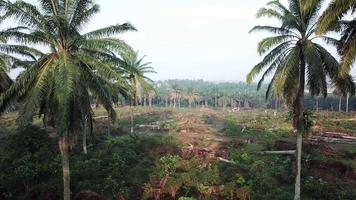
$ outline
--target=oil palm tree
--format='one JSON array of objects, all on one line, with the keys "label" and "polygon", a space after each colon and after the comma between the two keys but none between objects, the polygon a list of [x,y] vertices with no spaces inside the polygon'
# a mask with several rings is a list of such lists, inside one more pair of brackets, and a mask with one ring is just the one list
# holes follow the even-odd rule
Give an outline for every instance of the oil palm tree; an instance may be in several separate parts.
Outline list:
[{"label": "oil palm tree", "polygon": [[354,81],[351,75],[348,75],[344,78],[338,78],[333,85],[334,87],[335,88],[333,93],[338,96],[339,96],[339,113],[341,110],[341,102],[342,98],[345,98],[346,100],[346,112],[349,112],[349,98],[355,95],[356,90],[356,86]]},{"label": "oil palm tree", "polygon": [[297,132],[297,167],[295,187],[295,200],[300,200],[301,155],[302,153],[302,137],[306,130],[304,123],[304,96],[305,86],[306,84],[312,94],[320,94],[327,95],[327,76],[334,80],[338,73],[338,62],[326,49],[316,42],[315,38],[321,38],[327,40],[334,40],[324,36],[316,36],[316,19],[321,6],[321,1],[318,1],[307,9],[303,9],[302,1],[298,0],[288,0],[290,6],[286,7],[277,0],[267,3],[267,7],[259,10],[256,17],[271,17],[278,20],[281,24],[280,26],[255,26],[250,32],[263,31],[271,32],[274,36],[263,39],[258,45],[258,51],[261,55],[266,53],[262,61],[255,66],[247,76],[247,82],[251,83],[260,72],[265,69],[261,79],[257,85],[259,90],[265,78],[269,75],[274,72],[272,79],[268,86],[266,97],[270,96],[272,90],[282,91],[285,102],[292,106],[294,115],[293,120],[293,125]]},{"label": "oil palm tree", "polygon": [[178,84],[174,83],[170,86],[169,90],[170,96],[171,101],[173,101],[173,107],[175,108],[178,102],[178,104],[179,108],[180,106],[180,100],[182,96],[182,90]]},{"label": "oil palm tree", "polygon": [[153,89],[153,84],[152,86],[153,81],[147,76],[147,74],[154,73],[156,73],[152,67],[150,66],[152,62],[144,62],[144,60],[145,56],[144,56],[140,58],[138,54],[138,52],[134,52],[133,50],[128,50],[122,53],[121,52],[122,61],[121,65],[125,68],[124,72],[127,76],[126,77],[128,81],[129,79],[129,86],[130,84],[132,94],[131,95],[135,101],[133,102],[136,106],[138,103],[139,99],[141,99],[144,93]]},{"label": "oil palm tree", "polygon": [[0,94],[1,94],[7,90],[8,89],[12,82],[11,78],[9,77],[7,73],[8,69],[6,62],[4,60],[0,59]]},{"label": "oil palm tree", "polygon": [[[338,51],[341,55],[341,64],[340,71],[342,75],[347,75],[351,67],[356,60],[356,18],[354,14],[356,13],[356,0],[331,0],[327,8],[321,16],[318,23],[317,28],[317,34],[324,34],[330,31],[334,31],[341,32],[341,38],[338,43],[331,42],[338,46]],[[303,8],[307,9],[322,0],[301,0],[305,3]],[[351,13],[351,17],[346,18],[344,17]]]},{"label": "oil palm tree", "polygon": [[1,40],[0,49],[0,94],[4,92],[9,88],[13,81],[12,80],[9,76],[8,73],[9,72],[11,68],[21,67],[26,68],[30,65],[36,60],[36,56],[42,55],[41,52],[40,52],[33,48],[22,45],[7,44],[7,38],[4,34],[0,34],[0,42]]},{"label": "oil palm tree", "polygon": [[92,0],[38,0],[38,6],[20,0],[15,2],[5,1],[0,1],[0,9],[5,18],[12,18],[19,26],[5,30],[0,33],[2,37],[28,47],[37,47],[35,61],[30,64],[27,69],[18,79],[0,98],[0,110],[2,111],[13,101],[21,98],[24,102],[19,115],[19,125],[25,125],[31,122],[35,115],[44,115],[47,124],[55,128],[58,138],[63,170],[63,199],[70,200],[70,186],[69,148],[74,135],[83,131],[84,127],[90,126],[92,122],[92,112],[89,97],[89,93],[95,94],[114,119],[115,115],[112,105],[109,91],[103,86],[123,77],[116,70],[120,63],[120,59],[116,56],[128,45],[113,36],[126,31],[136,30],[133,26],[127,23],[115,25],[84,33],[83,29],[94,15],[100,11],[99,5],[95,4]]},{"label": "oil palm tree", "polygon": [[152,73],[156,73],[152,67],[150,62],[144,62],[145,56],[139,58],[138,52],[134,52],[131,48],[121,53],[122,60],[121,65],[125,68],[124,72],[126,75],[126,79],[128,80],[130,101],[131,113],[131,129],[130,131],[133,135],[133,106],[138,105],[138,100],[141,99],[144,94],[152,90],[154,90],[153,86],[153,82],[146,74]]},{"label": "oil palm tree", "polygon": [[200,97],[199,93],[197,93],[195,89],[192,87],[188,87],[184,93],[185,94],[183,94],[186,99],[188,100],[189,108],[191,108],[193,103],[195,103]]}]

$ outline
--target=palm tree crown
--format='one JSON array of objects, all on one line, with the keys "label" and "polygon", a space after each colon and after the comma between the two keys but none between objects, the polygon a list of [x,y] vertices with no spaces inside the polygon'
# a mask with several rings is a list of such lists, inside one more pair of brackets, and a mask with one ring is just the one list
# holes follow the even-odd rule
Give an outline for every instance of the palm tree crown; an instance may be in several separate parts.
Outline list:
[{"label": "palm tree crown", "polygon": [[141,99],[143,95],[147,95],[153,91],[154,89],[152,85],[153,81],[148,77],[147,78],[147,74],[152,73],[156,73],[152,67],[150,62],[144,62],[144,60],[145,56],[144,56],[140,58],[138,54],[138,52],[134,52],[133,50],[129,49],[128,50],[121,53],[122,60],[121,65],[124,68],[124,72],[129,83],[128,84],[130,89],[129,90],[131,95],[136,101],[135,103],[137,104],[138,99]]},{"label": "palm tree crown", "polygon": [[9,77],[7,73],[8,69],[8,64],[5,59],[1,59],[0,57],[0,94],[1,94],[7,90],[11,84],[12,82],[11,78]]},{"label": "palm tree crown", "polygon": [[[340,69],[341,75],[345,76],[349,73],[351,66],[355,63],[356,59],[356,18],[354,14],[356,13],[356,0],[331,0],[327,8],[318,20],[317,31],[318,35],[327,33],[328,31],[332,31],[341,32],[341,38],[338,43],[333,44],[337,46],[339,54],[341,55],[341,65]],[[301,0],[304,4],[304,9],[307,9],[322,0]],[[348,17],[349,13],[352,16]]]},{"label": "palm tree crown", "polygon": [[41,45],[38,49],[33,48],[31,52],[35,59],[17,81],[0,99],[0,109],[3,110],[9,102],[20,97],[26,98],[20,117],[20,122],[27,123],[31,121],[34,114],[38,113],[48,115],[48,123],[58,129],[58,133],[61,134],[69,130],[80,130],[83,120],[84,116],[91,116],[91,112],[89,100],[89,91],[97,95],[108,111],[112,109],[108,92],[101,82],[109,82],[123,77],[116,70],[121,60],[116,56],[126,46],[124,42],[111,36],[125,31],[136,30],[129,23],[111,26],[86,33],[81,33],[82,29],[95,13],[99,13],[99,7],[90,0],[56,0],[41,0],[38,7],[23,1],[17,1],[13,3],[1,0],[0,8],[5,14],[4,18],[12,18],[17,20],[20,26],[1,31],[2,37],[15,41],[23,45],[35,47]]},{"label": "palm tree crown", "polygon": [[290,0],[289,9],[277,1],[272,1],[268,3],[269,8],[263,8],[258,11],[257,17],[263,17],[265,16],[275,18],[281,22],[281,26],[277,27],[271,26],[255,26],[250,32],[263,31],[267,31],[277,35],[262,40],[258,45],[258,51],[261,55],[267,53],[262,61],[255,66],[247,76],[247,81],[251,82],[260,72],[266,68],[258,85],[258,90],[267,76],[275,72],[268,87],[266,97],[269,97],[271,90],[274,89],[278,93],[282,92],[290,104],[295,98],[295,93],[300,86],[298,79],[300,70],[301,62],[305,62],[306,66],[307,84],[311,93],[315,95],[323,94],[325,97],[327,94],[327,76],[333,79],[336,77],[338,68],[338,61],[323,47],[315,39],[320,38],[330,42],[335,40],[332,38],[324,36],[316,36],[316,21],[318,12],[321,6],[321,2],[306,10],[301,9],[299,0]]},{"label": "palm tree crown", "polygon": [[22,126],[30,123],[36,114],[43,115],[45,124],[54,127],[58,136],[63,172],[63,199],[69,200],[71,195],[70,190],[69,147],[74,134],[81,132],[86,136],[86,129],[91,131],[92,119],[92,113],[89,95],[94,95],[104,106],[110,115],[111,119],[115,117],[115,112],[112,107],[110,84],[123,82],[124,77],[117,68],[122,68],[119,54],[128,47],[125,43],[113,36],[126,31],[135,30],[133,26],[127,23],[115,25],[84,33],[83,29],[94,15],[100,11],[99,6],[92,0],[38,0],[38,6],[20,0],[13,2],[0,0],[0,11],[4,14],[3,19],[10,18],[18,23],[17,27],[1,31],[0,35],[4,40],[17,42],[20,46],[6,46],[9,50],[5,49],[11,55],[19,52],[31,58],[23,61],[13,63],[22,65],[27,69],[18,79],[0,98],[0,112],[4,110],[11,102],[20,99],[24,101],[19,116],[19,121]]}]

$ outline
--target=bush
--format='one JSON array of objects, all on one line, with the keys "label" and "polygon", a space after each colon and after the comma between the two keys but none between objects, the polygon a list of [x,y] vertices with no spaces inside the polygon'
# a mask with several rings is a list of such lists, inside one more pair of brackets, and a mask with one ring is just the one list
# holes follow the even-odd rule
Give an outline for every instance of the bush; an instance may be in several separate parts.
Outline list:
[{"label": "bush", "polygon": [[[40,199],[42,194],[52,193],[55,197],[60,188],[61,164],[59,155],[57,148],[53,148],[56,144],[55,140],[49,137],[45,131],[36,126],[26,126],[28,127],[18,129],[14,135],[10,137],[5,145],[3,150],[0,154],[0,169],[1,173],[0,180],[0,198],[1,200],[1,194],[5,194],[2,198],[7,199]],[[58,180],[59,181],[51,182],[54,180]]]},{"label": "bush", "polygon": [[224,133],[228,136],[237,136],[241,135],[241,128],[239,124],[239,123],[235,117],[231,116],[226,116],[224,120]]}]

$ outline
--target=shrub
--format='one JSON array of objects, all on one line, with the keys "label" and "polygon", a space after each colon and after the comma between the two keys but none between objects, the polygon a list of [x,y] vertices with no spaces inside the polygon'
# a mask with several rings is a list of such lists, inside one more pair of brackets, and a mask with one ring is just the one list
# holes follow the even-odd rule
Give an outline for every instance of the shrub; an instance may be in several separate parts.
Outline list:
[{"label": "shrub", "polygon": [[241,128],[239,124],[239,123],[235,117],[231,116],[226,116],[224,120],[224,131],[226,135],[231,136],[239,136],[241,133]]},{"label": "shrub", "polygon": [[[28,126],[17,130],[15,134],[9,138],[5,145],[3,150],[0,154],[0,169],[1,173],[0,180],[0,200],[2,191],[6,191],[7,197],[2,198],[16,199],[27,198],[40,199],[41,195],[47,193],[52,192],[55,196],[60,189],[61,164],[60,161],[59,152],[57,152],[57,148],[52,147],[57,144],[54,139],[49,137],[46,131],[42,130],[36,126]],[[52,180],[60,180],[57,182],[53,183]]]}]

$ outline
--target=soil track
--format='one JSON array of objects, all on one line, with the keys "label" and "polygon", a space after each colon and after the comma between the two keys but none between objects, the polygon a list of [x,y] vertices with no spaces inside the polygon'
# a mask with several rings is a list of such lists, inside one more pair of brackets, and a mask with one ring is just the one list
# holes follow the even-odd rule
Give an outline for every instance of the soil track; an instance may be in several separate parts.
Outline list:
[{"label": "soil track", "polygon": [[226,157],[226,150],[225,152],[226,145],[232,140],[225,136],[220,132],[210,125],[206,123],[205,124],[204,115],[208,114],[211,115],[220,115],[212,111],[202,111],[200,112],[189,113],[181,112],[177,113],[175,116],[178,128],[177,135],[177,142],[183,146],[193,151],[203,151],[214,157]]}]

